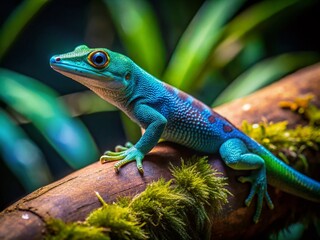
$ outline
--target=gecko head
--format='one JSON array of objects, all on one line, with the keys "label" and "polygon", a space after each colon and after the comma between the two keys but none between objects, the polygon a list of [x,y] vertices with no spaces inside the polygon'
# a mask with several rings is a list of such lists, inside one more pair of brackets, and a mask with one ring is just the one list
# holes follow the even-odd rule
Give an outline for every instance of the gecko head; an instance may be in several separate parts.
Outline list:
[{"label": "gecko head", "polygon": [[89,48],[83,44],[74,49],[74,51],[67,53],[53,56],[50,60],[50,64],[53,69],[70,78],[92,89],[97,88],[112,90],[120,90],[129,86],[132,75],[132,71],[134,63],[127,57],[118,53],[116,53],[104,48]]}]

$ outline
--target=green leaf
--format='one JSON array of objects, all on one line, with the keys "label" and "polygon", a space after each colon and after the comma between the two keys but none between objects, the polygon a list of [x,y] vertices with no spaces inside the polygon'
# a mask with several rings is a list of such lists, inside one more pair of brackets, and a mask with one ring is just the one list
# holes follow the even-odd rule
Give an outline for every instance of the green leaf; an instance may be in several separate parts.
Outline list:
[{"label": "green leaf", "polygon": [[[186,91],[193,93],[199,91],[209,77],[213,77],[210,74],[219,75],[217,72],[222,71],[244,48],[252,36],[261,31],[259,27],[269,21],[274,20],[273,17],[290,7],[297,5],[302,6],[302,3],[297,0],[289,0],[285,1],[278,1],[276,4],[271,1],[262,1],[241,12],[232,19],[229,23],[224,26],[220,26],[219,33],[215,33],[216,37],[209,48],[206,49],[205,58],[200,62],[196,61],[192,63],[190,72],[179,73],[174,76],[170,76],[166,75],[166,80],[173,79],[173,80],[178,79],[177,86]],[[202,44],[200,48],[194,50],[196,55],[201,52]],[[171,72],[174,72],[176,68],[178,73],[180,69],[174,67]],[[212,79],[212,81],[218,82],[220,79]],[[194,58],[191,55],[187,55],[188,58]],[[179,74],[183,75],[183,80],[179,75]],[[228,14],[228,9],[226,9],[226,14]],[[206,41],[202,45],[206,46]],[[198,26],[200,29],[201,25]]]},{"label": "green leaf", "polygon": [[139,65],[147,71],[158,77],[163,70],[165,60],[165,56],[164,43],[163,43],[156,17],[148,1],[140,0],[133,1],[127,0],[119,0],[115,1],[111,0],[104,0],[105,3],[110,13],[121,40],[128,52],[128,55]]},{"label": "green leaf", "polygon": [[206,1],[202,6],[190,24],[181,38],[171,59],[163,78],[166,82],[183,90],[189,90],[196,76],[202,67],[207,58],[209,57],[210,51],[218,41],[221,36],[222,31],[222,27],[229,19],[241,6],[244,0],[230,0],[228,1],[221,0],[217,1]]},{"label": "green leaf", "polygon": [[226,37],[223,40],[211,55],[219,66],[224,66],[238,54],[243,48],[246,42],[247,37],[255,33],[261,25],[267,21],[272,21],[274,17],[282,11],[286,10],[296,4],[300,4],[298,0],[286,0],[284,1],[279,1],[275,3],[271,1],[263,1],[256,4],[241,13],[234,18],[226,27],[224,33]]},{"label": "green leaf", "polygon": [[306,52],[301,52],[299,53],[291,53],[283,54],[273,58],[265,60],[255,65],[251,68],[242,74],[230,84],[228,86],[219,96],[214,102],[211,106],[216,106],[234,99],[242,97],[249,94],[266,85],[280,78],[293,71],[316,62],[319,61],[319,55],[314,53]]},{"label": "green leaf", "polygon": [[47,184],[52,181],[52,177],[43,155],[41,151],[26,135],[13,121],[4,111],[0,110],[0,145],[1,153],[2,157],[6,164],[14,174],[20,181],[20,182],[24,187],[29,192]]},{"label": "green leaf", "polygon": [[78,116],[90,114],[100,112],[105,112],[118,111],[118,110],[115,106],[108,102],[103,99],[90,90],[79,92],[78,92],[65,95],[61,97],[62,100],[67,106],[73,117],[74,116]]},{"label": "green leaf", "polygon": [[[251,40],[251,36],[258,34],[261,30],[259,27],[268,22],[274,21],[274,17],[281,12],[286,10],[290,7],[297,5],[302,6],[301,1],[295,0],[287,0],[283,1],[277,1],[276,3],[272,1],[263,1],[256,4],[242,12],[232,19],[225,27],[221,39],[219,39],[219,43],[210,50],[209,56],[204,64],[199,69],[193,80],[194,81],[193,88],[197,89],[202,86],[204,81],[213,70],[214,69],[220,70],[225,68],[245,47]],[[272,26],[270,23],[265,26]]]},{"label": "green leaf", "polygon": [[4,69],[0,69],[0,84],[1,88],[0,95],[0,99],[7,103],[13,109],[21,114],[32,122],[40,131],[49,142],[70,165],[75,168],[79,168],[89,164],[96,160],[98,155],[96,147],[89,133],[81,122],[71,118],[64,106],[57,99],[57,95],[54,91],[32,78]]}]

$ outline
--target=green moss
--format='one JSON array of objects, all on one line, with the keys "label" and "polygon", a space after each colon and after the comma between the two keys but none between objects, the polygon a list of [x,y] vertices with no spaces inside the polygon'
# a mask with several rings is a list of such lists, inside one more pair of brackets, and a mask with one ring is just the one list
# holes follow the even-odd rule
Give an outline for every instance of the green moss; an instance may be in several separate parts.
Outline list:
[{"label": "green moss", "polygon": [[277,122],[278,123],[266,122],[261,122],[257,124],[250,124],[246,121],[243,121],[241,128],[243,132],[257,141],[282,159],[282,160],[300,170],[307,172],[308,168],[308,163],[306,159],[306,150],[319,150],[320,142],[320,129],[317,125],[320,121],[320,111],[316,106],[311,103],[313,96],[311,95],[306,95],[306,96],[298,98],[292,101],[284,101],[280,102],[280,106],[284,108],[289,108],[293,111],[304,116],[309,122],[309,124],[305,126],[298,125],[293,129],[288,129],[287,125],[288,125],[287,121]]},{"label": "green moss", "polygon": [[189,206],[191,203],[190,199],[176,188],[172,187],[172,181],[167,181],[160,179],[159,181],[152,183],[141,193],[135,197],[129,205],[141,220],[145,223],[144,227],[150,235],[150,239],[173,239],[177,238],[182,239],[188,239],[187,227],[185,221],[185,215],[182,210],[185,206]]},{"label": "green moss", "polygon": [[306,150],[311,150],[309,149],[318,150],[319,149],[320,141],[320,129],[311,125],[305,126],[298,125],[295,129],[288,129],[286,121],[275,123],[260,122],[259,124],[250,124],[244,120],[242,124],[242,129],[246,134],[254,139],[260,143],[284,161],[291,164],[296,168],[305,172],[307,172],[308,168],[308,163],[305,156]]},{"label": "green moss", "polygon": [[182,161],[182,165],[179,167],[175,167],[171,166],[171,171],[178,189],[186,195],[187,195],[191,202],[192,203],[185,208],[186,213],[189,217],[185,221],[192,221],[187,223],[188,226],[192,226],[191,233],[193,239],[197,238],[206,239],[210,232],[209,232],[211,228],[209,215],[210,216],[214,215],[214,213],[218,213],[227,202],[228,195],[232,195],[226,188],[226,178],[218,176],[222,174],[218,172],[209,165],[206,158],[198,158],[194,157],[187,162]]},{"label": "green moss", "polygon": [[135,239],[146,239],[146,235],[142,228],[141,228],[140,224],[138,220],[128,207],[122,207],[115,204],[104,204],[102,207],[93,212],[87,217],[86,222],[91,226],[97,227],[101,227],[105,229],[108,229],[111,239],[122,239],[126,240]]},{"label": "green moss", "polygon": [[171,166],[173,180],[167,181],[161,179],[148,185],[145,190],[132,198],[122,198],[114,204],[107,204],[97,193],[97,195],[103,206],[90,214],[87,218],[85,222],[66,224],[58,220],[54,220],[48,223],[48,235],[47,239],[203,239],[206,235],[210,233],[209,229],[211,229],[209,217],[212,213],[217,213],[227,201],[228,194],[230,194],[226,189],[225,178],[219,176],[220,174],[213,170],[207,162],[207,158],[194,158],[186,163],[182,162],[181,167],[175,167]]},{"label": "green moss", "polygon": [[97,227],[95,227],[78,222],[76,223],[65,223],[61,220],[57,219],[51,219],[47,224],[47,232],[46,239],[49,240],[67,240],[71,239],[76,240],[108,240],[112,239],[110,238],[108,233],[108,229]]}]

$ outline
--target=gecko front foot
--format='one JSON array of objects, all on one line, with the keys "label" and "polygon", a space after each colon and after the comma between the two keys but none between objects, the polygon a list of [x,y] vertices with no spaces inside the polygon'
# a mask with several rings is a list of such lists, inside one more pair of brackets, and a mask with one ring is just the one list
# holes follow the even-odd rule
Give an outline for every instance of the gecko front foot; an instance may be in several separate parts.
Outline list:
[{"label": "gecko front foot", "polygon": [[240,177],[238,180],[243,183],[248,182],[252,184],[250,192],[246,200],[245,201],[246,206],[250,206],[251,203],[254,196],[255,195],[257,195],[257,207],[256,212],[253,219],[256,224],[259,220],[262,208],[263,200],[265,197],[267,205],[271,209],[275,208],[270,197],[267,191],[267,181],[265,175],[265,169],[261,169],[259,170],[258,170],[250,176],[244,177]]},{"label": "gecko front foot", "polygon": [[118,172],[121,167],[130,162],[135,161],[136,161],[138,171],[142,174],[143,174],[143,170],[142,161],[144,157],[144,155],[141,151],[134,147],[135,146],[131,143],[129,142],[125,144],[125,146],[117,146],[116,145],[115,152],[111,151],[107,151],[100,157],[100,161],[102,164],[107,162],[114,161],[118,161],[114,166],[115,171]]}]

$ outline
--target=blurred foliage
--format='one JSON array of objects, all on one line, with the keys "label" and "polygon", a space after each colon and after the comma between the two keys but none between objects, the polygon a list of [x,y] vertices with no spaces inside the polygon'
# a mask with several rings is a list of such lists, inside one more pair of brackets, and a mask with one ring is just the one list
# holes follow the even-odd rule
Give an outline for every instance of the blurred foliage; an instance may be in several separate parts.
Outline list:
[{"label": "blurred foliage", "polygon": [[147,71],[158,77],[163,70],[166,58],[163,38],[161,36],[159,26],[154,12],[148,1],[142,0],[137,0],[133,1],[129,0],[120,0],[116,1],[110,0],[104,0],[105,3],[112,18],[114,24],[123,44],[126,48],[128,53],[137,64],[142,66]]},{"label": "blurred foliage", "polygon": [[306,119],[308,120],[310,125],[315,125],[319,126],[320,124],[320,110],[317,106],[312,103],[312,98],[313,100],[315,96],[311,94],[306,94],[306,95],[298,97],[291,101],[280,101],[279,106],[283,108],[287,108],[294,112],[295,112],[301,115]]},{"label": "blurred foliage", "polygon": [[292,164],[297,169],[301,171],[308,172],[308,163],[305,155],[305,151],[309,149],[319,150],[320,142],[320,129],[311,125],[303,126],[298,125],[295,129],[287,129],[287,121],[285,121],[274,123],[261,122],[258,124],[250,124],[245,121],[242,124],[241,130],[246,134],[260,143],[275,154],[277,155],[288,164]]},{"label": "blurred foliage", "polygon": [[[31,191],[49,183],[52,181],[52,176],[41,150],[30,140],[24,132],[15,122],[21,118],[26,119],[34,124],[54,148],[70,166],[76,169],[86,166],[96,160],[98,156],[98,152],[94,142],[90,135],[82,123],[76,119],[72,119],[66,108],[61,103],[56,93],[38,81],[29,77],[19,74],[15,72],[0,68],[0,100],[8,106],[9,114],[14,115],[11,117],[5,112],[1,110],[0,119],[2,127],[0,133],[1,154],[4,160],[7,165],[18,178],[27,191]],[[0,62],[8,51],[25,26],[40,10],[49,0],[43,0],[27,1],[21,3],[0,28]]]},{"label": "blurred foliage", "polygon": [[[15,113],[19,114],[33,123],[56,150],[73,168],[80,168],[87,165],[95,160],[98,156],[96,147],[90,136],[81,122],[71,118],[66,109],[57,98],[58,96],[55,92],[39,82],[29,77],[4,69],[0,69],[0,79],[1,83],[0,100],[10,107],[10,113],[18,117]],[[48,183],[51,179],[51,175],[40,149],[30,140],[26,136],[23,132],[4,111],[2,117],[1,142],[3,157],[10,169],[14,172],[29,191]]]},{"label": "blurred foliage", "polygon": [[40,131],[61,156],[74,168],[80,168],[89,164],[97,157],[97,152],[95,146],[88,133],[80,122],[71,118],[66,109],[57,98],[59,96],[46,86],[31,78],[11,71],[0,68],[0,78],[2,90],[0,93],[0,99],[13,109],[31,121]]},{"label": "blurred foliage", "polygon": [[[299,1],[295,0],[269,1],[229,0],[203,1],[197,12],[189,9],[199,7],[198,3],[173,2],[165,1],[160,3],[144,0],[131,1],[127,0],[87,0],[89,4],[102,6],[102,11],[109,17],[112,27],[106,29],[97,27],[96,35],[104,33],[108,39],[113,37],[115,31],[127,55],[152,74],[167,82],[192,94],[208,104],[216,105],[250,93],[301,67],[312,64],[320,59],[318,52],[291,52],[273,56],[268,55],[264,33],[273,29],[275,24],[280,25],[284,24],[298,13],[311,8],[316,0]],[[0,115],[3,126],[8,126],[0,132],[0,142],[4,147],[6,140],[12,144],[2,148],[1,152],[6,162],[28,188],[32,185],[29,174],[33,168],[37,168],[46,175],[45,179],[40,176],[31,180],[42,184],[35,184],[33,188],[47,182],[51,177],[40,149],[23,132],[18,123],[31,121],[62,157],[73,167],[81,167],[96,159],[98,153],[91,137],[84,126],[77,120],[73,119],[61,102],[66,102],[74,117],[101,111],[114,111],[115,108],[105,103],[91,92],[77,93],[58,98],[55,92],[42,84],[45,77],[35,80],[12,71],[0,69],[0,87],[7,90],[0,93],[3,109]],[[0,27],[0,62],[4,61],[5,57],[23,33],[24,28],[32,21],[39,21],[37,17],[45,5],[47,9],[59,1],[39,0],[24,0],[8,17]],[[140,132],[134,123],[124,117],[123,123],[129,140],[139,139]],[[185,13],[195,14],[185,29],[181,31],[181,15],[186,20]],[[30,48],[50,48],[52,43],[39,43],[35,42]],[[33,150],[22,158],[15,156],[19,148],[22,152],[29,148]],[[76,23],[86,30],[86,22],[91,19],[82,19]],[[34,159],[36,165],[20,164]],[[61,16],[58,11],[52,21],[57,21]],[[20,149],[15,143],[22,142],[26,143]],[[67,48],[67,41],[62,41],[63,48]],[[49,34],[59,35],[60,29]],[[96,11],[87,17],[93,19]],[[68,34],[72,35],[72,29],[67,29]],[[313,116],[312,108],[307,111]],[[72,18],[72,8],[68,13]],[[35,67],[34,71],[43,72]],[[25,171],[13,170],[21,168]],[[61,1],[62,5],[68,3]],[[90,38],[95,38],[94,33]],[[168,16],[169,11],[172,16]],[[41,31],[45,30],[45,25]]]},{"label": "blurred foliage", "polygon": [[288,240],[286,239],[295,240],[304,239],[303,236],[303,234],[306,228],[305,224],[301,223],[294,223],[284,230],[280,231],[279,233],[273,234],[268,238],[271,240]]},{"label": "blurred foliage", "polygon": [[7,165],[11,170],[19,179],[25,188],[30,191],[49,183],[52,179],[52,177],[42,153],[39,149],[13,121],[7,113],[1,110],[0,111],[0,143],[1,143],[0,147],[3,158]]},{"label": "blurred foliage", "polygon": [[212,48],[215,47],[222,36],[222,31],[223,27],[226,23],[242,5],[246,1],[242,0],[232,0],[228,1],[205,1],[181,37],[173,54],[164,75],[164,79],[169,83],[183,90],[189,91],[193,89],[192,85],[195,84],[196,75],[202,72],[205,65],[205,62],[208,58]]},{"label": "blurred foliage", "polygon": [[319,54],[314,53],[310,52],[299,52],[297,53],[288,53],[279,55],[270,59],[263,60],[254,65],[239,76],[225,88],[223,92],[214,100],[213,106],[216,106],[228,101],[248,95],[250,93],[255,91],[269,83],[284,76],[293,71],[304,66],[311,64],[319,60]]}]

